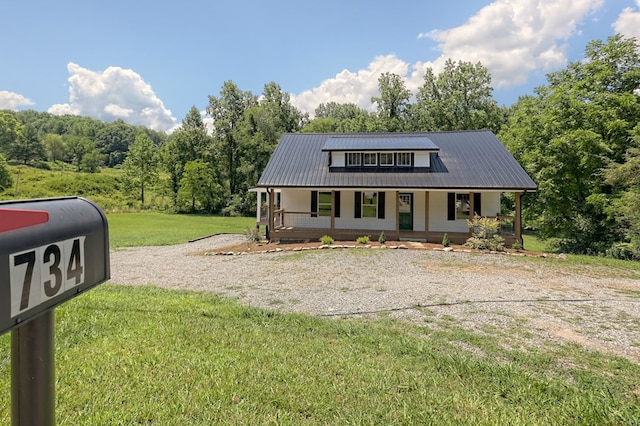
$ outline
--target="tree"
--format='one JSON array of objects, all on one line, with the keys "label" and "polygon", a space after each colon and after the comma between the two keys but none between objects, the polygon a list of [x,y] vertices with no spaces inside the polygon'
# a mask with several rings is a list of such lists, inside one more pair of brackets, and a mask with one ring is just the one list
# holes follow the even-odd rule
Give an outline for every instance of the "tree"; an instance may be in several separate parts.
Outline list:
[{"label": "tree", "polygon": [[38,135],[36,129],[30,126],[25,126],[23,132],[8,146],[8,157],[22,162],[26,164],[31,161],[40,160],[45,159],[45,151],[44,146]]},{"label": "tree", "polygon": [[208,162],[212,161],[214,155],[212,141],[211,137],[207,134],[206,127],[197,108],[193,106],[188,113],[182,122],[182,126],[172,134],[166,144],[162,147],[161,154],[161,160],[165,169],[169,174],[169,188],[173,197],[174,207],[179,203],[177,199],[181,181],[186,163],[197,160]]},{"label": "tree", "polygon": [[12,147],[22,134],[24,126],[20,123],[13,113],[6,111],[0,111],[0,153],[3,153],[8,156]]},{"label": "tree", "polygon": [[145,198],[145,188],[156,182],[158,176],[157,165],[157,153],[152,141],[145,133],[141,133],[136,138],[134,142],[129,148],[127,157],[123,164],[125,183],[129,188],[135,188],[139,191],[141,203],[141,207],[144,208]]},{"label": "tree", "polygon": [[416,114],[417,126],[422,130],[435,130],[440,131],[490,129],[497,132],[502,123],[503,114],[492,96],[491,77],[487,69],[479,62],[474,65],[470,62],[455,62],[450,59],[445,62],[444,70],[436,76],[432,68],[428,68],[425,73],[424,82],[417,95]]},{"label": "tree", "polygon": [[238,167],[240,166],[240,156],[241,142],[238,128],[243,118],[243,114],[248,108],[257,104],[257,98],[249,91],[243,92],[231,81],[226,81],[220,92],[220,97],[209,96],[209,105],[206,112],[212,117],[214,130],[213,135],[217,148],[221,154],[220,158],[224,172],[224,176],[228,183],[228,188],[231,195],[236,194],[239,181]]},{"label": "tree", "polygon": [[10,173],[5,159],[1,153],[0,155],[0,191],[10,187],[12,184],[12,178]]},{"label": "tree", "polygon": [[66,151],[68,156],[72,163],[76,164],[77,171],[81,171],[83,164],[83,160],[85,156],[89,154],[94,156],[93,152],[98,152],[95,143],[91,140],[89,138],[77,136],[73,136],[67,139],[67,147]]},{"label": "tree", "polygon": [[55,162],[64,160],[65,156],[65,144],[61,135],[49,133],[45,135],[44,142],[46,150],[47,156],[48,161]]},{"label": "tree", "polygon": [[402,131],[404,127],[404,112],[409,104],[411,93],[405,86],[401,76],[387,72],[380,75],[378,82],[380,96],[371,98],[371,103],[377,103],[378,117],[381,121],[382,130],[394,132]]},{"label": "tree", "polygon": [[191,211],[195,211],[198,205],[208,212],[214,211],[215,206],[220,204],[224,191],[222,187],[216,180],[210,164],[202,160],[196,160],[185,163],[184,173],[181,179],[180,184],[179,198],[183,200],[189,200],[191,205]]},{"label": "tree", "polygon": [[124,162],[129,146],[134,142],[136,136],[136,131],[134,127],[126,124],[123,120],[119,119],[111,123],[107,124],[96,136],[95,142],[97,147],[107,158],[107,167],[113,167]]},{"label": "tree", "polygon": [[539,185],[539,191],[524,198],[528,218],[532,218],[542,237],[559,239],[562,250],[586,253],[603,253],[623,236],[618,225],[620,212],[612,208],[618,196],[617,189],[604,180],[606,165],[611,162],[621,163],[630,159],[624,155],[634,143],[630,133],[640,120],[640,99],[634,92],[640,85],[640,56],[636,40],[613,36],[607,42],[593,41],[587,46],[584,60],[569,64],[567,69],[548,75],[549,84],[535,89],[536,96],[523,97],[517,103],[508,123],[499,135],[501,139]]}]

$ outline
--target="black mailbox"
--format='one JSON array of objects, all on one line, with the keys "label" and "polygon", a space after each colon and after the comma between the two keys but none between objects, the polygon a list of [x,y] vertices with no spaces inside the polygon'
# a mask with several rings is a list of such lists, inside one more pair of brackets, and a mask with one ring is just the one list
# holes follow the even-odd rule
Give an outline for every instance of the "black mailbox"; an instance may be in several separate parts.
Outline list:
[{"label": "black mailbox", "polygon": [[58,198],[0,202],[0,335],[49,310],[80,293],[109,279],[110,275],[108,227],[106,217],[99,207],[89,200],[78,197]]}]

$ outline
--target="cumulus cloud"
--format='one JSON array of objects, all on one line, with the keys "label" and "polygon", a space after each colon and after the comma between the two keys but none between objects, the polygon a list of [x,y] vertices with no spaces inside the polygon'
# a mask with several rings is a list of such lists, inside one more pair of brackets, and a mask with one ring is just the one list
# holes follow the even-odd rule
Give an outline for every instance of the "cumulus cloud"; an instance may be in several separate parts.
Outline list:
[{"label": "cumulus cloud", "polygon": [[537,70],[550,71],[561,68],[567,64],[566,41],[579,31],[579,23],[602,6],[604,0],[497,0],[481,9],[465,23],[458,27],[441,30],[432,30],[418,35],[418,39],[428,38],[437,42],[440,55],[434,60],[409,64],[393,55],[376,57],[365,70],[353,72],[345,70],[313,89],[292,97],[292,103],[302,111],[312,112],[317,105],[331,101],[342,103],[350,102],[371,110],[370,98],[377,95],[377,79],[382,72],[393,72],[405,78],[406,87],[415,93],[422,84],[425,70],[431,67],[437,74],[442,70],[447,59],[460,60],[474,63],[480,62],[490,71],[493,87],[504,88],[525,83],[531,73]]},{"label": "cumulus cloud", "polygon": [[34,105],[34,102],[27,98],[22,95],[15,93],[7,91],[0,91],[0,110],[17,110],[21,106],[25,106]]},{"label": "cumulus cloud", "polygon": [[613,25],[616,32],[621,34],[626,37],[634,37],[640,41],[640,0],[636,0],[636,6],[635,10],[631,7],[627,7],[622,11],[617,20]]},{"label": "cumulus cloud", "polygon": [[175,127],[176,121],[170,110],[166,109],[149,84],[144,81],[141,76],[132,70],[112,66],[101,72],[96,72],[82,67],[74,63],[68,63],[67,68],[71,75],[68,80],[70,84],[69,89],[70,98],[69,103],[53,105],[48,111],[53,114],[69,114],[89,116],[105,121],[112,121],[119,118],[133,125],[142,125],[160,131],[166,131]]}]

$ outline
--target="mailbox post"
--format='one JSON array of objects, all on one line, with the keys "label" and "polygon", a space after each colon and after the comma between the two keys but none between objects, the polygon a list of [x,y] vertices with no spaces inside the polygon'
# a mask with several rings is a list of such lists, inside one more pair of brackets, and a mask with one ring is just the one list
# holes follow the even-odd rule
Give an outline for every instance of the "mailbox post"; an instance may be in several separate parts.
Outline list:
[{"label": "mailbox post", "polygon": [[18,201],[0,202],[0,335],[12,330],[12,422],[13,426],[34,424],[45,425],[55,425],[54,310],[56,306],[109,279],[110,275],[108,225],[104,213],[91,201],[78,197],[58,198]]}]

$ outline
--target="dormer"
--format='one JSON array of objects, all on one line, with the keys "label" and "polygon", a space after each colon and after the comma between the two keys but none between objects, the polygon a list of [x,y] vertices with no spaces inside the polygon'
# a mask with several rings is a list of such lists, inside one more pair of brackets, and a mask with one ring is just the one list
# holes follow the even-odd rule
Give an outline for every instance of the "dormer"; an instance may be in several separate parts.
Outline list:
[{"label": "dormer", "polygon": [[371,136],[373,135],[337,135],[329,137],[322,147],[322,151],[327,153],[327,162],[330,172],[423,172],[428,172],[431,166],[431,155],[437,155],[439,148],[432,140],[423,135],[398,135]]}]

